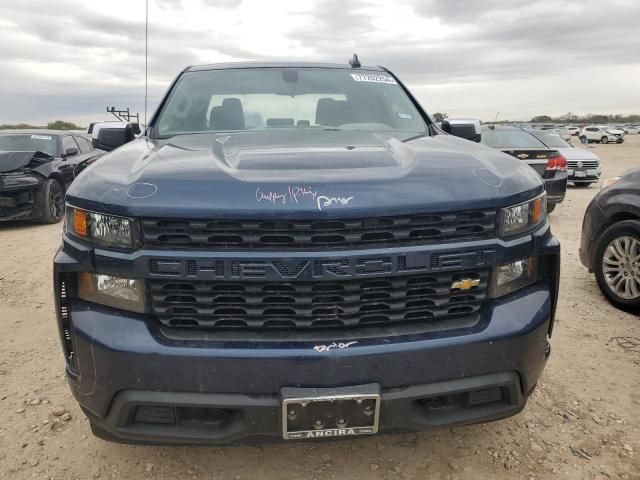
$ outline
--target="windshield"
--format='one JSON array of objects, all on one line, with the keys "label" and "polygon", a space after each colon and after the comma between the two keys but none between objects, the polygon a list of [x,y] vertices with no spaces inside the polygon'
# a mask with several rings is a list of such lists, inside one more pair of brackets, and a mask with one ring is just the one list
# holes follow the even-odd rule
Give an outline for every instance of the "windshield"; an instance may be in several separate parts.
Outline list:
[{"label": "windshield", "polygon": [[44,134],[2,134],[0,137],[0,151],[40,151],[55,157],[58,151],[56,137]]},{"label": "windshield", "polygon": [[560,135],[544,132],[531,132],[548,147],[553,148],[553,147],[557,148],[562,147],[572,147],[566,141],[559,136]]},{"label": "windshield", "polygon": [[313,128],[388,132],[398,137],[408,137],[426,133],[426,124],[404,91],[391,75],[386,72],[320,68],[288,68],[247,68],[188,72],[181,76],[156,121],[156,130],[161,137],[198,132],[217,132],[280,129],[295,130]]},{"label": "windshield", "polygon": [[487,129],[482,132],[482,143],[494,148],[547,148],[540,140],[530,133],[520,130],[511,130]]}]

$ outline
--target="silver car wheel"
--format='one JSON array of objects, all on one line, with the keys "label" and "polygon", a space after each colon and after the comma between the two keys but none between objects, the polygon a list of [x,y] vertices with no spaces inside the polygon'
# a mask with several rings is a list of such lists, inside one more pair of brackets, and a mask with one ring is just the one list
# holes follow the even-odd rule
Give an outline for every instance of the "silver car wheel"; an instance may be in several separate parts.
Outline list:
[{"label": "silver car wheel", "polygon": [[611,241],[605,250],[602,261],[603,273],[607,284],[612,292],[619,297],[628,300],[634,300],[640,297],[640,240],[629,236],[622,236]]}]

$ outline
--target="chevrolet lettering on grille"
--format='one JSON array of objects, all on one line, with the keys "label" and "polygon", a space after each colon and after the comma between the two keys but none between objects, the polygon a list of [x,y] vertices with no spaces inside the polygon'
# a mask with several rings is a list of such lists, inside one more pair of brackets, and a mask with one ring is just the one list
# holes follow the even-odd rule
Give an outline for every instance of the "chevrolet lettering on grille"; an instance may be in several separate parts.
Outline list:
[{"label": "chevrolet lettering on grille", "polygon": [[222,279],[226,280],[259,279],[274,281],[365,277],[369,276],[424,272],[433,272],[489,266],[494,250],[485,249],[462,252],[436,253],[417,252],[394,255],[319,259],[291,258],[260,260],[231,259],[153,258],[149,264],[149,274],[151,278],[184,277],[201,280]]}]

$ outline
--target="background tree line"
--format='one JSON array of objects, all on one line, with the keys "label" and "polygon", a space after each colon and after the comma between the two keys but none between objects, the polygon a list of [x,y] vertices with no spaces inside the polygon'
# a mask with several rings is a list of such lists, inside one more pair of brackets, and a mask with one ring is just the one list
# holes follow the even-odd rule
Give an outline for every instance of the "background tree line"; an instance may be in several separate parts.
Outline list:
[{"label": "background tree line", "polygon": [[628,115],[623,115],[617,114],[613,115],[601,114],[589,114],[582,116],[577,115],[572,112],[568,112],[564,114],[556,117],[545,115],[534,116],[530,121],[532,123],[561,123],[572,124],[576,123],[583,124],[636,124],[640,123],[640,115],[636,114]]},{"label": "background tree line", "polygon": [[5,129],[39,129],[62,130],[84,130],[84,127],[79,126],[73,123],[59,120],[49,122],[46,126],[36,126],[24,123],[16,124],[0,124],[0,130]]},{"label": "background tree line", "polygon": [[[568,112],[564,114],[556,117],[545,115],[534,116],[529,122],[538,124],[542,123],[565,124],[640,124],[640,114],[625,115],[617,114],[613,115],[607,114],[589,114],[580,116],[572,112]],[[441,122],[448,117],[447,113],[439,112],[434,112],[431,117],[437,122]],[[520,123],[510,120],[500,119],[495,123]]]}]

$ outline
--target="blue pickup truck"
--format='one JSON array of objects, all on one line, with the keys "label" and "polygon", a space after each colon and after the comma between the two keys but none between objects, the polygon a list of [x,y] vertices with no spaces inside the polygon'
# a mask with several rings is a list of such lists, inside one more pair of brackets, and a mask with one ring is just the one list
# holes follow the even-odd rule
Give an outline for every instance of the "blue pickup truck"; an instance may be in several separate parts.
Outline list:
[{"label": "blue pickup truck", "polygon": [[[86,169],[67,191],[64,241],[54,260],[54,284],[58,322],[69,385],[98,437],[117,442],[211,444],[323,438],[421,430],[495,420],[521,412],[548,360],[558,291],[560,245],[549,230],[543,181],[531,167],[499,151],[443,133],[392,71],[353,62],[349,65],[308,63],[237,63],[188,67],[177,76],[144,132]],[[100,131],[116,147],[119,132]]]}]

